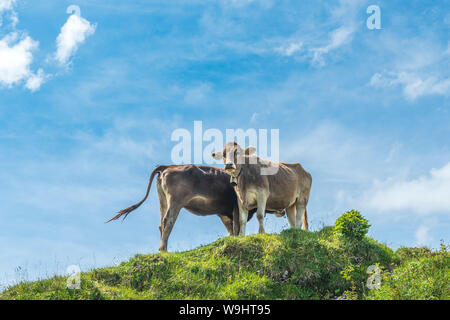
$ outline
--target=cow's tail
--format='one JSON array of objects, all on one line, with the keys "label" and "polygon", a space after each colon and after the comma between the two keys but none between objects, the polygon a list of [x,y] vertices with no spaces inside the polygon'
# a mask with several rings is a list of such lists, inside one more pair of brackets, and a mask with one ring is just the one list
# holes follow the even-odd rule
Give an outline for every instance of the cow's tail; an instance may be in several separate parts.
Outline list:
[{"label": "cow's tail", "polygon": [[308,185],[307,195],[306,199],[305,208],[302,218],[303,229],[307,232],[309,228],[308,223],[307,210],[306,205],[307,205],[310,194],[312,182],[312,177],[310,173],[306,171],[305,171],[307,175]]},{"label": "cow's tail", "polygon": [[106,222],[104,223],[107,223],[111,221],[116,220],[122,216],[124,215],[123,220],[127,217],[129,213],[138,208],[147,198],[149,194],[151,187],[152,182],[156,174],[162,173],[166,168],[167,170],[168,166],[157,166],[153,171],[150,176],[150,177],[146,193],[144,198],[139,202],[129,207],[119,211],[118,214]]},{"label": "cow's tail", "polygon": [[302,217],[303,229],[306,231],[308,231],[309,226],[308,225],[307,209],[305,207],[305,209],[304,213]]}]

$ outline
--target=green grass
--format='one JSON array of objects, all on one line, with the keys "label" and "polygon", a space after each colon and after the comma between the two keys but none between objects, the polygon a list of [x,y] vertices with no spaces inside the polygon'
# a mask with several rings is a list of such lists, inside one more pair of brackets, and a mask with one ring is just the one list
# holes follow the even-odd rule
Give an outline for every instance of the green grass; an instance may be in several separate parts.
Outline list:
[{"label": "green grass", "polygon": [[[81,289],[67,289],[66,284],[67,277],[57,276],[49,279],[15,285],[0,294],[0,299],[338,299],[449,299],[449,257],[446,248],[433,252],[422,249],[400,249],[395,252],[386,246],[368,237],[355,241],[344,240],[334,235],[332,227],[326,227],[319,232],[309,232],[290,229],[277,234],[268,234],[222,238],[210,244],[190,251],[175,253],[139,254],[115,267],[97,269],[81,274]],[[369,290],[365,284],[368,278],[367,269],[372,264],[378,264],[383,270],[381,289]]]},{"label": "green grass", "polygon": [[448,248],[442,245],[440,250],[436,252],[432,252],[425,248],[401,248],[395,253],[403,259],[403,263],[392,272],[385,272],[382,277],[382,287],[378,290],[372,290],[367,297],[369,299],[381,299],[385,300],[390,299],[398,300],[403,299],[410,300],[414,299],[427,300],[450,300],[450,288],[449,284],[450,274],[450,257],[448,252]]}]

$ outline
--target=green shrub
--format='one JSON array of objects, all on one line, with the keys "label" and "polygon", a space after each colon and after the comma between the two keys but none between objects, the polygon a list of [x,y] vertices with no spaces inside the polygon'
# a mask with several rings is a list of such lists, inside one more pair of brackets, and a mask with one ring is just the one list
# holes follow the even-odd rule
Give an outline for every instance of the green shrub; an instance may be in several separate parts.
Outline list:
[{"label": "green shrub", "polygon": [[367,233],[370,226],[367,219],[364,218],[359,212],[355,210],[350,210],[352,211],[348,211],[336,220],[334,228],[334,233],[339,236],[342,236],[347,239],[352,240],[362,240]]},{"label": "green shrub", "polygon": [[[385,272],[382,277],[382,281],[380,289],[370,291],[367,297],[368,299],[385,300],[450,300],[450,255],[446,246],[442,245],[441,250],[428,254],[422,254],[417,258],[408,258],[398,267],[391,272]],[[423,253],[423,248],[412,248],[408,249],[403,249],[402,252],[419,252]]]},{"label": "green shrub", "polygon": [[408,259],[417,259],[423,257],[431,256],[432,255],[432,251],[430,249],[422,247],[411,248],[407,247],[402,247],[398,249],[397,249],[395,253],[399,258],[403,260]]}]

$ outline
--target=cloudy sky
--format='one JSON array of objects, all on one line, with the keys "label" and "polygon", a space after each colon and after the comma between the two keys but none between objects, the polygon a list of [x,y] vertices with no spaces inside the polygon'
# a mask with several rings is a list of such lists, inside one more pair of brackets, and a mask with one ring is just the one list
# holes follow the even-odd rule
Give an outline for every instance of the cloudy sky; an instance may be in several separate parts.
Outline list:
[{"label": "cloudy sky", "polygon": [[[422,245],[437,248],[441,240],[449,242],[450,216],[450,7],[448,1],[370,1],[181,0],[127,1],[0,0],[0,284],[66,272],[67,265],[78,264],[83,269],[114,264],[136,253],[155,252],[159,246],[159,209],[154,188],[148,201],[123,222],[103,223],[119,210],[140,200],[145,192],[149,174],[156,164],[171,164],[172,133],[177,127],[192,131],[194,120],[203,121],[203,129],[251,128],[280,129],[280,161],[301,163],[314,177],[308,212],[312,229],[333,223],[347,209],[359,209],[372,223],[370,235],[392,247]],[[227,234],[218,217],[198,217],[182,211],[168,242],[170,251],[189,249],[210,242]],[[368,29],[366,22],[370,15],[366,11],[370,5],[379,5],[381,12],[381,29]],[[286,218],[266,218],[266,231],[277,232],[288,226]],[[247,226],[250,233],[258,232],[256,218]]]}]

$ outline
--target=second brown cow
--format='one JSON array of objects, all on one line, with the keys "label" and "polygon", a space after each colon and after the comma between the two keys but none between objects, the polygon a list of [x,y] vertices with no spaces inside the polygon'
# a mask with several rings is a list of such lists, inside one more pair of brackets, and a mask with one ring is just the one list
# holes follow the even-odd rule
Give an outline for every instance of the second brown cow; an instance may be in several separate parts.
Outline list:
[{"label": "second brown cow", "polygon": [[257,208],[257,216],[259,223],[259,233],[264,233],[264,226],[263,222],[266,210],[275,211],[286,209],[286,214],[291,227],[300,228],[301,222],[303,223],[303,229],[308,230],[307,212],[306,209],[310,193],[312,181],[311,175],[298,163],[283,163],[266,161],[255,155],[256,149],[253,147],[249,147],[244,150],[235,142],[229,142],[225,146],[222,152],[213,152],[212,157],[217,160],[223,160],[225,165],[225,170],[232,175],[231,182],[235,187],[238,198],[240,228],[240,235],[245,235],[245,229],[249,210]]}]

